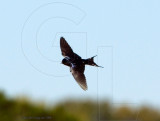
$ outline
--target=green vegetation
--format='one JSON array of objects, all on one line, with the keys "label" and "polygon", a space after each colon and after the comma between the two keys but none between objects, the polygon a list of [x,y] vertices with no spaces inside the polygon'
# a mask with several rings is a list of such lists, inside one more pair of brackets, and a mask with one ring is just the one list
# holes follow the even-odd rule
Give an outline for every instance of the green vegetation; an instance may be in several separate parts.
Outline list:
[{"label": "green vegetation", "polygon": [[6,97],[4,93],[0,92],[0,121],[30,121],[34,120],[34,121],[38,120],[42,120],[47,121],[47,120],[54,121],[100,121],[97,119],[106,120],[120,120],[127,121],[131,120],[148,121],[160,121],[160,113],[158,110],[145,106],[144,106],[137,108],[132,108],[125,105],[118,107],[113,107],[110,103],[106,101],[100,101],[102,102],[98,103],[95,101],[88,101],[90,100],[82,101],[68,100],[64,102],[59,103],[54,106],[46,106],[43,104],[39,102],[34,103],[25,99],[17,100],[19,99],[10,99]]}]

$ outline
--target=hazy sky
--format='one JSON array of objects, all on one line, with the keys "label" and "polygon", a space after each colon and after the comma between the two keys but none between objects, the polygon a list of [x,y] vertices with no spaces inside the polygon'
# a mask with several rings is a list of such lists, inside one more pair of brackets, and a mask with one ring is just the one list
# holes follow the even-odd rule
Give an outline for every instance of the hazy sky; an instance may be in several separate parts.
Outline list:
[{"label": "hazy sky", "polygon": [[[98,98],[104,97],[112,99],[113,103],[120,103],[124,102],[138,104],[143,102],[147,102],[153,104],[160,104],[160,87],[160,53],[160,0],[95,0],[80,1],[78,0],[62,0],[59,2],[48,0],[43,1],[41,0],[36,1],[30,0],[25,1],[17,0],[12,1],[6,0],[0,2],[0,13],[1,17],[0,22],[0,43],[1,41],[0,48],[0,89],[4,90],[8,95],[13,96],[25,94],[35,99],[43,99],[49,101],[56,101],[67,97],[86,98]],[[69,71],[69,68],[60,64],[62,58],[59,46],[59,39],[62,35],[65,38],[71,46],[75,52],[85,58],[98,55],[95,61],[100,65],[105,67],[103,69],[99,68],[86,66],[86,72],[85,70],[88,86],[88,91],[84,92],[74,80]]]}]

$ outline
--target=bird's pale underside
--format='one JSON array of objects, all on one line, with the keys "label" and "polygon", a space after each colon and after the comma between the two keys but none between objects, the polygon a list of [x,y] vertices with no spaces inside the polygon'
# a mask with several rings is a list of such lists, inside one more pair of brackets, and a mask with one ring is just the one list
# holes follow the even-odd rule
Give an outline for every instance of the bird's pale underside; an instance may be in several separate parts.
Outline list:
[{"label": "bird's pale underside", "polygon": [[102,67],[100,66],[99,66],[95,63],[93,58],[96,56],[93,56],[93,57],[86,59],[82,59],[80,56],[73,52],[72,48],[70,46],[67,42],[62,36],[60,39],[60,46],[62,54],[64,57],[63,61],[62,59],[62,64],[66,65],[66,66],[70,67],[70,71],[72,74],[74,78],[83,90],[87,90],[88,89],[86,81],[86,78],[84,74],[85,66],[85,65],[89,65],[98,67]]}]

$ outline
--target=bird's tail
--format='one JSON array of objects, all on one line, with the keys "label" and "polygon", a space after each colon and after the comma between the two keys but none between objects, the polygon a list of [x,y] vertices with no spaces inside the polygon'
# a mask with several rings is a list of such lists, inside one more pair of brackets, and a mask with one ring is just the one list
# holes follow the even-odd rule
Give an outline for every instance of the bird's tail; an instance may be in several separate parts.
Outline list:
[{"label": "bird's tail", "polygon": [[96,55],[90,58],[86,59],[86,64],[89,65],[99,67],[104,68],[102,66],[98,66],[94,61],[94,57],[98,56]]}]

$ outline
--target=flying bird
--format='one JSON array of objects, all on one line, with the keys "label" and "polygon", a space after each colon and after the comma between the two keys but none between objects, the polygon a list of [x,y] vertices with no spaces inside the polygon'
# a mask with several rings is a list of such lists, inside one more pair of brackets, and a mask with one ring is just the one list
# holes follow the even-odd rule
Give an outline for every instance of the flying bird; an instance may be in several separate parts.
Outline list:
[{"label": "flying bird", "polygon": [[70,67],[70,71],[72,74],[74,78],[80,86],[82,89],[86,91],[88,89],[86,81],[86,78],[84,74],[85,66],[86,65],[94,66],[98,67],[102,67],[100,66],[99,66],[94,62],[94,58],[95,56],[92,57],[87,59],[82,59],[78,54],[74,53],[72,49],[65,39],[62,36],[60,39],[60,45],[62,56],[64,56],[64,58],[61,63],[69,67]]}]

